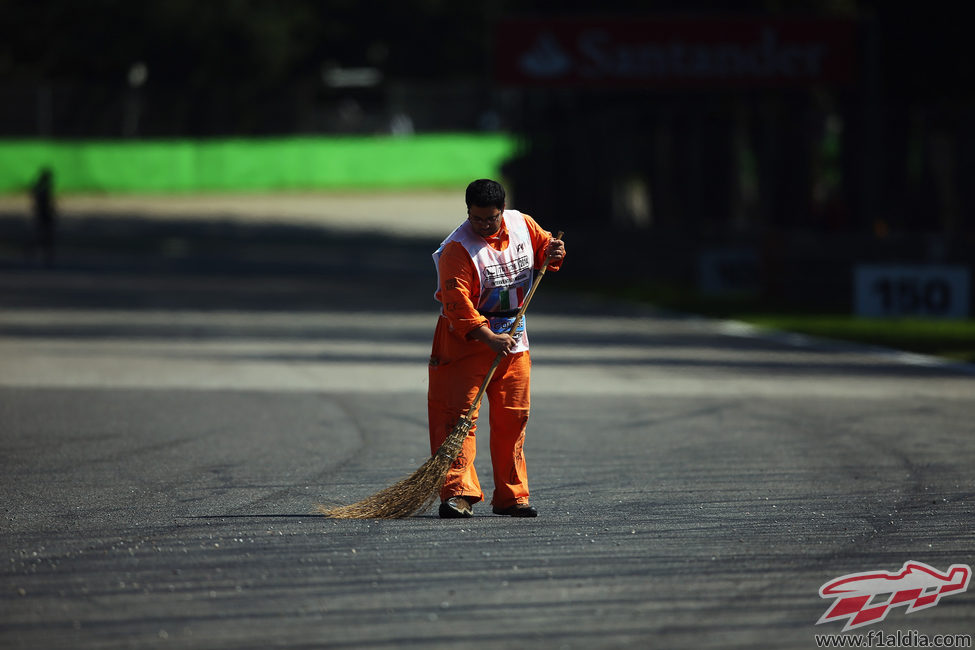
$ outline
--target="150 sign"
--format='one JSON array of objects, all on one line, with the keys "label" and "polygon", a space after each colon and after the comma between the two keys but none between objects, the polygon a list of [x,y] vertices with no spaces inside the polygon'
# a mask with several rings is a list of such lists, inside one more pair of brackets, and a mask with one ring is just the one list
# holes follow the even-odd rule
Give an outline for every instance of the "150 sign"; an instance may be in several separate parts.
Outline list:
[{"label": "150 sign", "polygon": [[969,269],[958,266],[930,265],[858,265],[854,272],[854,289],[855,311],[857,315],[868,317],[915,317],[966,318],[969,313],[970,279]]}]

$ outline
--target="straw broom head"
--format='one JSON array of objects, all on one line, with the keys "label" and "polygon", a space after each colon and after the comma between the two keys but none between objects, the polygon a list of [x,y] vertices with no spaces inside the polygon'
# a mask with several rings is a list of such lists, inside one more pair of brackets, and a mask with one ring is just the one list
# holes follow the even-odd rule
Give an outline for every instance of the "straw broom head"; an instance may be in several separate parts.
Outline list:
[{"label": "straw broom head", "polygon": [[460,419],[436,453],[411,475],[371,496],[350,505],[331,507],[320,505],[316,506],[316,512],[334,518],[350,519],[365,518],[396,519],[408,517],[428,509],[437,498],[446,478],[447,473],[459,454],[461,447],[471,428],[473,421],[466,415]]}]

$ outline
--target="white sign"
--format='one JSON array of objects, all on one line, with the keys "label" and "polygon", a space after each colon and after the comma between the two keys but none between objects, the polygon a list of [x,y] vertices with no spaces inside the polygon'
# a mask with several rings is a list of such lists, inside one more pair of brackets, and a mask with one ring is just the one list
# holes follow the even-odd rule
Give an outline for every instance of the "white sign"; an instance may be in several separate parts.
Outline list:
[{"label": "white sign", "polygon": [[914,317],[967,318],[969,314],[970,292],[970,272],[968,268],[959,266],[927,265],[857,265],[854,270],[854,302],[856,315],[868,317]]}]

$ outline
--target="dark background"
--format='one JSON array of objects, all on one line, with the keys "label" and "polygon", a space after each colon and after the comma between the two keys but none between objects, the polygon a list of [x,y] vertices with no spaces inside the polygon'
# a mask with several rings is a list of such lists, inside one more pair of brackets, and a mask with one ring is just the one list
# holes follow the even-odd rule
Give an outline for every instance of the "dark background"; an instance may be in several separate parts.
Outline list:
[{"label": "dark background", "polygon": [[[514,204],[554,229],[563,228],[588,245],[574,249],[578,268],[596,283],[612,278],[691,287],[699,279],[701,259],[711,253],[742,252],[744,262],[726,264],[727,284],[776,307],[849,310],[851,268],[856,262],[972,263],[975,247],[975,191],[971,182],[975,144],[975,115],[968,27],[954,4],[839,0],[816,2],[460,2],[420,0],[383,3],[291,1],[21,2],[0,2],[0,138],[197,138],[299,134],[390,133],[403,115],[415,132],[507,129],[521,137],[521,153],[503,169]],[[783,87],[607,88],[547,88],[501,84],[493,67],[499,21],[516,15],[549,18],[597,16],[657,16],[835,18],[854,23],[853,82]],[[366,68],[376,83],[359,86],[329,85],[331,71]]]}]

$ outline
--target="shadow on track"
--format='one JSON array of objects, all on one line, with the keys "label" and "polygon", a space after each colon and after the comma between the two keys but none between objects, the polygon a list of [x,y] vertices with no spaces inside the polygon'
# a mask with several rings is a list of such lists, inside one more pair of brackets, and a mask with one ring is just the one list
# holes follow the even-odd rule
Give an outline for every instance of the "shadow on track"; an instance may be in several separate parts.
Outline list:
[{"label": "shadow on track", "polygon": [[336,231],[304,225],[106,217],[66,220],[62,228],[57,264],[52,270],[32,267],[18,242],[25,244],[22,217],[0,214],[0,240],[8,243],[0,249],[0,270],[6,307],[243,310],[253,311],[384,310],[436,308],[432,299],[435,277],[430,255],[440,242],[421,237],[407,238],[378,233]]}]

